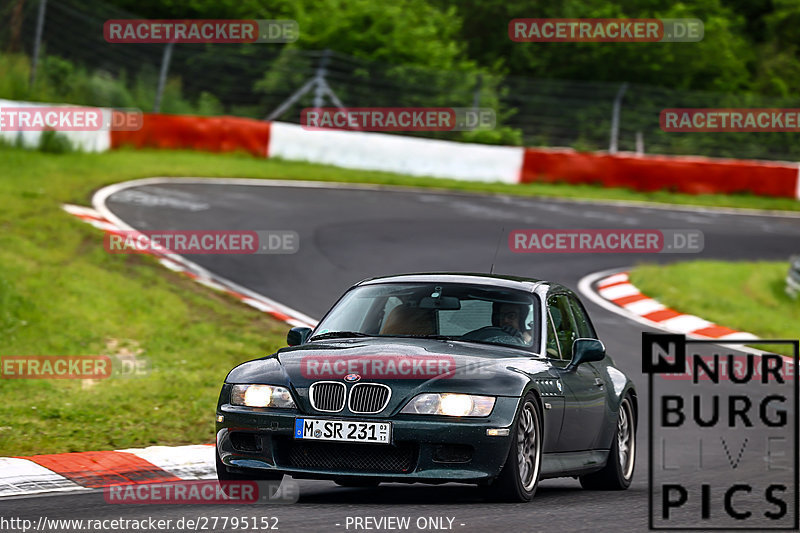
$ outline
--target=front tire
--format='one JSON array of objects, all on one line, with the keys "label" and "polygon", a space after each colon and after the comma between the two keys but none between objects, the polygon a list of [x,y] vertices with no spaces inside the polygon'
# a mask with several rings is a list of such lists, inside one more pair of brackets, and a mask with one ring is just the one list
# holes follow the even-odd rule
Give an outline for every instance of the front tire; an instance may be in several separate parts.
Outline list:
[{"label": "front tire", "polygon": [[606,466],[600,471],[580,477],[580,482],[583,488],[593,490],[625,490],[631,485],[635,464],[636,442],[636,419],[632,401],[630,396],[626,395],[620,405],[616,434],[613,440]]},{"label": "front tire", "polygon": [[516,502],[527,502],[532,499],[538,487],[541,471],[543,436],[543,427],[540,408],[536,398],[533,394],[529,394],[524,397],[516,422],[513,427],[512,442],[506,462],[499,476],[490,484],[484,488],[484,492],[488,499],[495,501]]}]

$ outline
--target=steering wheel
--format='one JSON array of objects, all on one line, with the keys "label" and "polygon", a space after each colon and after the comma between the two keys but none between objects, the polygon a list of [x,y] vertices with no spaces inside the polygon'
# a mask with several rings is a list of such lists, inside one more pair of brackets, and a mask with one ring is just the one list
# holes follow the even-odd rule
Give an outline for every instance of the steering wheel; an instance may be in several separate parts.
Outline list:
[{"label": "steering wheel", "polygon": [[495,342],[505,344],[512,344],[525,345],[525,343],[522,332],[515,328],[508,326],[504,327],[490,326],[486,326],[462,335],[461,338],[465,340],[474,340],[488,342]]}]

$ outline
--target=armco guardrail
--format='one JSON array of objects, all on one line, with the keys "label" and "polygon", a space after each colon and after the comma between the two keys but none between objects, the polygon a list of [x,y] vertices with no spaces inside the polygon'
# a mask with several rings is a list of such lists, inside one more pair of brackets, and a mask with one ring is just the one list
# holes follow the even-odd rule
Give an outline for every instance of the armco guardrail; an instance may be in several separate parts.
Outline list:
[{"label": "armco guardrail", "polygon": [[135,131],[113,131],[111,135],[111,149],[129,145],[138,148],[187,149],[203,151],[220,152],[245,151],[255,156],[266,157],[270,138],[270,122],[234,117],[206,117],[179,115],[155,114],[148,113],[144,115],[143,127]]},{"label": "armco guardrail", "polygon": [[642,191],[668,190],[690,194],[724,194],[747,193],[764,196],[800,198],[797,164],[740,160],[715,159],[700,157],[644,156],[578,152],[571,149],[552,150],[527,148],[520,182],[563,182],[575,184],[593,183],[608,187],[624,187]]},{"label": "armco guardrail", "polygon": [[691,194],[715,193],[719,194],[748,193],[766,196],[800,198],[797,164],[692,157],[644,156],[576,152],[570,149],[521,148],[460,143],[378,133],[329,130],[312,132],[296,125],[276,122],[271,123],[232,117],[212,118],[145,114],[143,129],[133,132],[112,132],[112,147],[129,144],[139,147],[184,148],[218,151],[245,150],[255,155],[335,165],[341,167],[476,181],[499,181],[509,183],[556,182],[600,184],[607,187],[625,187],[640,191],[669,190]]},{"label": "armco guardrail", "polygon": [[[102,152],[108,150],[110,146],[109,130],[96,130],[94,131],[63,131],[58,133],[67,138],[74,148],[86,152]],[[7,124],[0,123],[0,140],[11,145],[20,145],[26,148],[35,148],[39,146],[43,131],[15,131]],[[0,110],[6,110],[16,108],[44,108],[54,105],[46,103],[4,100],[0,98]],[[59,106],[76,107],[65,104],[58,104]],[[88,106],[80,106],[86,108]]]},{"label": "armco guardrail", "polygon": [[380,133],[330,130],[311,131],[294,124],[272,122],[268,156],[332,165],[346,168],[392,172],[417,176],[427,176],[472,181],[518,183],[524,150],[520,147],[496,146],[454,142]]},{"label": "armco guardrail", "polygon": [[[284,159],[334,165],[340,167],[462,180],[512,183],[561,182],[576,184],[599,184],[606,187],[624,187],[640,191],[669,190],[691,194],[725,194],[748,193],[757,195],[800,199],[799,164],[695,157],[645,156],[578,152],[571,149],[529,148],[462,143],[372,132],[305,129],[298,125],[234,117],[207,117],[145,113],[142,118],[142,128],[134,131],[109,131],[86,132],[89,138],[83,139],[80,132],[68,132],[82,149],[96,151],[127,146],[142,148],[188,149],[217,152],[244,151],[258,157],[279,157]],[[20,105],[3,101],[2,105]],[[3,132],[6,138],[14,132]]]}]

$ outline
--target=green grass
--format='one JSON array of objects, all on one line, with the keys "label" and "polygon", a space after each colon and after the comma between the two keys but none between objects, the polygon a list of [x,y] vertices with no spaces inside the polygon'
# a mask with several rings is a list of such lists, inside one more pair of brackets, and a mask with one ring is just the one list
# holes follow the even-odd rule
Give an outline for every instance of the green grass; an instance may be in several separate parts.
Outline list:
[{"label": "green grass", "polygon": [[386,173],[346,170],[311,164],[258,159],[242,154],[219,155],[205,153],[158,151],[117,151],[105,154],[43,153],[0,146],[0,355],[133,355],[147,362],[149,374],[136,377],[114,377],[94,382],[66,380],[0,380],[0,402],[4,406],[0,432],[0,456],[210,442],[214,439],[213,414],[219,387],[228,370],[239,362],[269,353],[284,344],[286,326],[221,294],[213,292],[159,266],[153,258],[135,255],[110,255],[103,251],[101,232],[63,212],[59,205],[66,202],[88,205],[93,190],[119,181],[154,176],[220,176],[360,182],[532,196],[647,201],[766,209],[799,210],[798,201],[740,196],[693,196],[664,193],[643,194],[621,189],[543,184],[520,186],[407,177]]},{"label": "green grass", "polygon": [[[663,266],[651,265],[638,266],[630,272],[631,282],[645,294],[676,310],[697,316],[732,329],[749,332],[763,338],[788,339],[800,339],[800,300],[794,300],[785,293],[785,280],[789,267],[789,262],[740,262],[706,261],[701,260]],[[774,345],[756,345],[765,350],[791,354],[791,349],[779,349]]]}]

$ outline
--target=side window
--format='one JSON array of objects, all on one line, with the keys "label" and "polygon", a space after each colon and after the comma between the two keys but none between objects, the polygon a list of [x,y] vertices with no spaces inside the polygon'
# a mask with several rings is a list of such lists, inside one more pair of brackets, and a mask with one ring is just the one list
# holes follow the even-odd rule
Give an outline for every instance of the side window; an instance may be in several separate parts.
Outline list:
[{"label": "side window", "polygon": [[[555,330],[557,340],[560,347],[561,357],[569,360],[572,356],[572,346],[575,339],[579,337],[578,331],[574,320],[569,301],[565,295],[556,295],[548,298],[548,308],[551,318],[552,326]],[[548,341],[548,351],[550,351],[550,341]]]},{"label": "side window", "polygon": [[584,338],[597,338],[596,334],[586,313],[581,304],[574,297],[570,297],[569,300],[572,313],[574,317],[579,337]]}]

